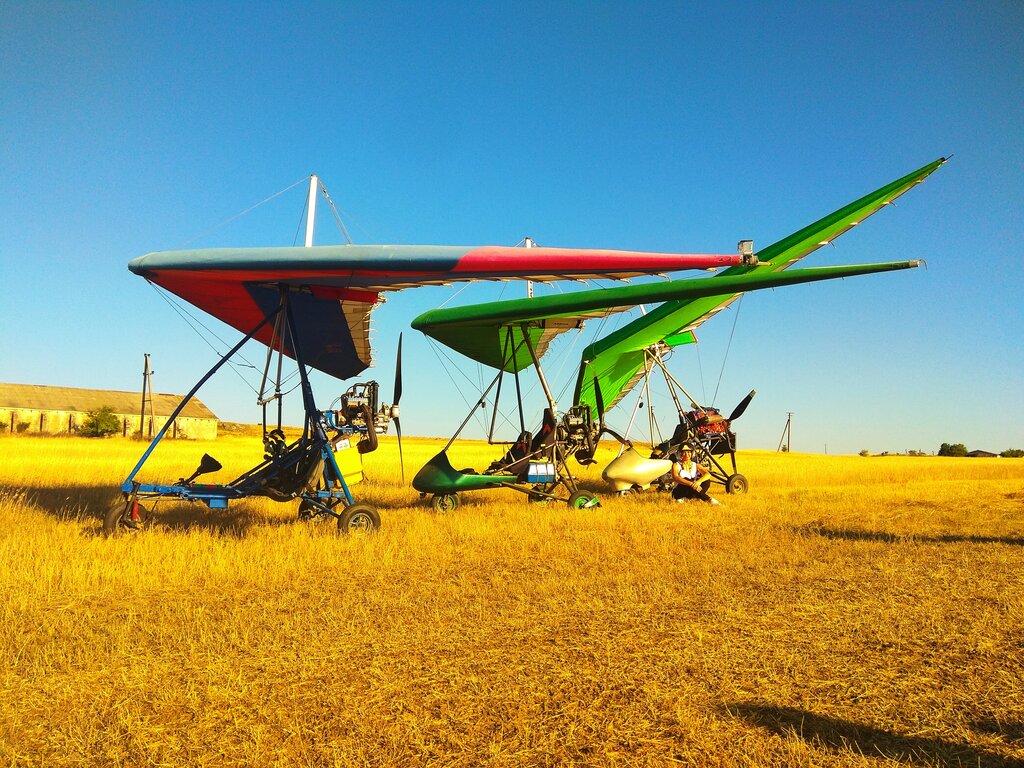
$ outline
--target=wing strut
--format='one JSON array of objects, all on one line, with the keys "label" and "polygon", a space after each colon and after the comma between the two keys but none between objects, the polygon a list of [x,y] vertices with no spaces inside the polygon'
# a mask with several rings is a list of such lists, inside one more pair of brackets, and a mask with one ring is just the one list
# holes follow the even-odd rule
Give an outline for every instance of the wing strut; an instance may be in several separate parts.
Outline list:
[{"label": "wing strut", "polygon": [[557,406],[549,387],[545,377],[533,344],[531,343],[529,334],[528,323],[522,322],[520,326],[524,340],[528,350],[551,410],[552,418],[557,412]]}]

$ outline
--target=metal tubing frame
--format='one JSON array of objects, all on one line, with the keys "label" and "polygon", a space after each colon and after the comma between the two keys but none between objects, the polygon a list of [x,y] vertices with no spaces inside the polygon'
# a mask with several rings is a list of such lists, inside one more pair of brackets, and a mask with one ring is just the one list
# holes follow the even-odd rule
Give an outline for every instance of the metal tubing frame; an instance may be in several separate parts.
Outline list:
[{"label": "metal tubing frame", "polygon": [[520,323],[520,328],[524,342],[529,352],[542,387],[552,412],[552,416],[556,418],[557,410],[557,406],[549,388],[537,355],[533,345],[529,339],[528,328],[528,323]]},{"label": "metal tubing frame", "polygon": [[503,368],[483,392],[475,404],[471,408],[466,418],[459,427],[442,450],[441,454],[447,451],[471,419],[476,409],[486,402],[486,397],[490,391],[498,382],[503,373]]},{"label": "metal tubing frame", "polygon": [[277,309],[267,315],[240,341],[209,370],[193,387],[185,396],[170,416],[121,486],[122,492],[127,493],[132,492],[134,485],[133,480],[180,413],[197,392],[212,376],[274,317],[282,310],[280,304]]},{"label": "metal tubing frame", "polygon": [[288,291],[282,288],[279,306],[270,313],[204,375],[177,407],[121,487],[122,493],[142,493],[148,496],[174,495],[208,503],[221,500],[226,504],[229,499],[247,496],[252,492],[239,483],[261,469],[268,461],[248,471],[228,485],[203,487],[199,489],[182,485],[144,485],[133,482],[135,477],[175,419],[198,390],[272,318],[284,318],[284,328],[275,323],[275,336],[280,328],[279,355],[283,355],[285,333],[290,336],[302,384],[305,419],[303,434],[300,440],[308,440],[311,426],[315,437],[321,442],[320,453],[333,474],[333,479],[324,471],[325,490],[314,491],[309,494],[313,497],[306,500],[335,516],[339,515],[315,500],[335,498],[334,486],[340,486],[347,506],[353,505],[354,500],[333,453],[328,447],[329,443],[320,420],[314,416],[317,412],[308,375],[297,338],[293,314],[287,301]]}]

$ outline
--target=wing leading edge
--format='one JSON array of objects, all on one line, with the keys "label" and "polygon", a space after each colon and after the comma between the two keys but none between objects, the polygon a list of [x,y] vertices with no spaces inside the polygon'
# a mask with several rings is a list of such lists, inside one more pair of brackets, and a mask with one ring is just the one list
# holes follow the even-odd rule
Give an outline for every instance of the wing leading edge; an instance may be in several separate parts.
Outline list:
[{"label": "wing leading edge", "polygon": [[583,320],[611,311],[626,309],[638,304],[697,299],[721,294],[723,290],[734,293],[918,267],[919,260],[876,264],[791,270],[787,272],[754,272],[726,277],[682,280],[585,291],[567,294],[513,300],[427,311],[413,320],[411,326],[475,361],[511,372],[521,370],[531,364],[532,358],[523,338],[528,338],[538,355],[556,334],[579,326]]},{"label": "wing leading edge", "polygon": [[[693,331],[708,319],[724,309],[742,294],[728,291],[722,282],[723,291],[716,295],[670,301],[583,349],[574,398],[574,403],[590,405],[596,412],[595,377],[599,382],[606,409],[613,407],[631,390],[643,375],[644,349],[663,341],[673,346],[694,341]],[[850,203],[758,252],[759,265],[756,272],[780,272],[857,225],[924,180],[948,159],[939,159]],[[707,280],[715,281],[751,272],[750,268],[743,266],[729,269]]]},{"label": "wing leading edge", "polygon": [[[312,367],[341,379],[354,376],[372,364],[368,317],[383,291],[475,280],[503,280],[620,279],[686,269],[711,269],[753,262],[740,254],[676,254],[586,249],[432,246],[346,245],[284,248],[216,249],[151,253],[131,261],[129,269],[246,334],[275,306],[281,289],[289,290],[304,359]],[[267,326],[255,338],[269,344],[273,330]]]}]

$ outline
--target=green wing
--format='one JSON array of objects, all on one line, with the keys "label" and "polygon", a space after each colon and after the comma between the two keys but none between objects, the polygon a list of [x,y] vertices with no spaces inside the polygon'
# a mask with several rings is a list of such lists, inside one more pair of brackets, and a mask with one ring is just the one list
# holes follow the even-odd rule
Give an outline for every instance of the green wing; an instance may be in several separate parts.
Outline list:
[{"label": "green wing", "polygon": [[[526,338],[539,358],[553,337],[562,331],[579,326],[585,319],[647,303],[693,301],[727,294],[917,267],[919,260],[878,264],[791,270],[785,273],[762,270],[700,279],[686,279],[657,283],[591,290],[573,293],[433,310],[423,313],[412,321],[412,327],[476,361],[497,369],[514,372],[529,366],[532,361]],[[667,335],[660,325],[651,325],[651,333],[655,341]]]},{"label": "green wing", "polygon": [[643,375],[644,349],[661,341],[671,346],[695,342],[693,330],[738,298],[742,293],[727,287],[725,280],[751,273],[780,272],[858,224],[922,181],[945,162],[947,158],[941,158],[845,206],[758,252],[759,267],[732,267],[707,281],[719,284],[722,290],[696,298],[680,299],[670,301],[592,344],[583,351],[574,397],[574,403],[590,405],[596,412],[594,380],[598,380],[606,409],[610,409],[626,395]]}]

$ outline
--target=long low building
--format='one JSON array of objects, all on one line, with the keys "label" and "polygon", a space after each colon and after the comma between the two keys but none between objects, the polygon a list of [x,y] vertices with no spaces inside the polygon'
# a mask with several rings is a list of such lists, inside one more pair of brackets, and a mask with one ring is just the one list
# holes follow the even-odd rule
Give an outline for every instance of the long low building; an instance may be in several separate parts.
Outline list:
[{"label": "long low building", "polygon": [[[153,435],[163,427],[170,415],[182,399],[181,395],[153,393],[151,410],[147,400],[144,424],[141,417],[142,407],[142,393],[48,386],[0,383],[0,428],[13,434],[22,433],[72,434],[78,432],[91,413],[109,407],[121,422],[121,435],[130,436],[140,432],[145,438]],[[193,398],[175,420],[168,433],[168,437],[194,439],[215,439],[217,435],[217,417],[198,399]]]}]

